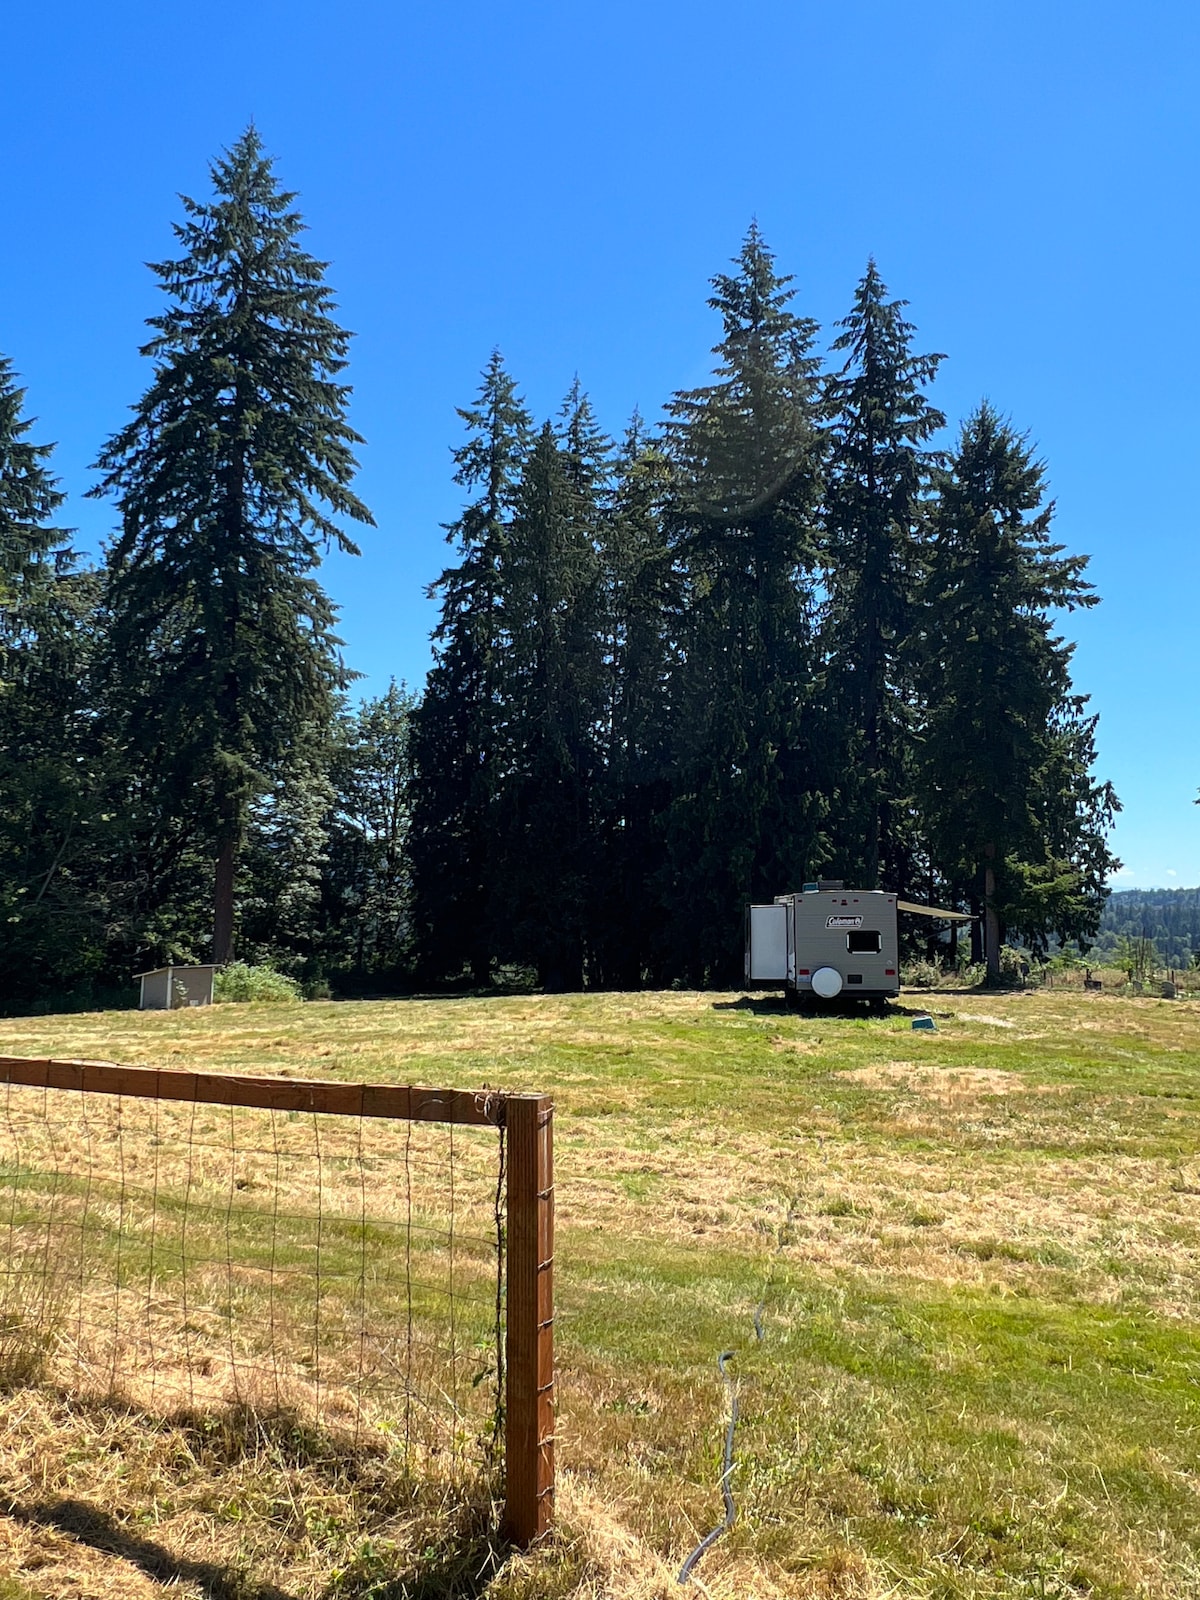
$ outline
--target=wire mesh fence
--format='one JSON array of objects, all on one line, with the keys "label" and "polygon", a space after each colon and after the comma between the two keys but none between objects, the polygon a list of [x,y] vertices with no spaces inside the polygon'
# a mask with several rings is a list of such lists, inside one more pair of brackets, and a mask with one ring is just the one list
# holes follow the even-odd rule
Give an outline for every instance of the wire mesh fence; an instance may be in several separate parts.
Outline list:
[{"label": "wire mesh fence", "polygon": [[[408,1473],[435,1469],[444,1477],[498,1473],[505,1456],[509,1358],[528,1365],[540,1330],[511,1327],[507,1100],[486,1094],[260,1079],[6,1058],[0,1061],[0,1376],[10,1383],[40,1381],[162,1413],[236,1406],[295,1415],[355,1449],[368,1437]],[[534,1439],[534,1495],[547,1500],[545,1471],[536,1472],[541,1436]],[[527,1540],[547,1525],[545,1506],[531,1529],[519,1515],[513,1526]],[[549,1205],[549,1186],[534,1173],[521,1180]]]}]

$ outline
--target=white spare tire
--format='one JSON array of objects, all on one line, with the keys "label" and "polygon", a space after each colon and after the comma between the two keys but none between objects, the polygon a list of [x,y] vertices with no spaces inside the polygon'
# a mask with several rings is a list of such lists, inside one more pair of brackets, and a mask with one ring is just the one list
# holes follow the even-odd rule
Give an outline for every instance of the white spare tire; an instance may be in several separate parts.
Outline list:
[{"label": "white spare tire", "polygon": [[824,999],[832,999],[840,993],[843,987],[842,975],[835,969],[829,966],[818,967],[812,974],[811,985],[814,993]]}]

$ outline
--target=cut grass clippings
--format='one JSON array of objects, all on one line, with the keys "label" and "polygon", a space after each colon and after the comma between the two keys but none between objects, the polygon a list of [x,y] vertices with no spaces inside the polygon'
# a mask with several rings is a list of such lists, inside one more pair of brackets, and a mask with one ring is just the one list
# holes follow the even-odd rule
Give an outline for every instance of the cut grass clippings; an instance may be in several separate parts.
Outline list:
[{"label": "cut grass clippings", "polygon": [[1200,1588],[1200,1010],[1194,1004],[1050,990],[1028,995],[926,994],[938,1032],[914,1032],[903,1011],[880,1020],[794,1017],[767,1000],[685,993],[412,1001],[17,1019],[0,1023],[0,1051],[197,1068],[549,1092],[556,1100],[560,1531],[543,1550],[516,1557],[495,1543],[483,1498],[440,1486],[281,1457],[274,1443],[214,1453],[185,1418],[153,1422],[29,1383],[9,1387],[0,1455],[0,1570],[51,1600],[86,1594],[372,1600],[547,1600],[670,1595],[685,1554],[721,1517],[718,1481],[727,1403],[715,1356],[732,1348],[741,1413],[732,1483],[739,1519],[696,1568],[695,1594],[917,1600],[1194,1600]]}]

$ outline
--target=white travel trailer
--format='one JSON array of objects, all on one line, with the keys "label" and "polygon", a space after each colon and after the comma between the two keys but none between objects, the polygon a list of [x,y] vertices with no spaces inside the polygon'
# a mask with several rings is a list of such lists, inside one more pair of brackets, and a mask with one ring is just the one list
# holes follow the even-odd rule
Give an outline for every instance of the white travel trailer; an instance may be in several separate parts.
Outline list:
[{"label": "white travel trailer", "polygon": [[900,993],[898,915],[901,910],[952,921],[970,921],[969,915],[913,904],[884,891],[847,890],[838,879],[804,885],[800,892],[779,896],[773,904],[749,906],[746,927],[746,982],[748,987],[783,987],[790,998],[809,1004],[839,1000],[864,1001],[877,1011]]}]

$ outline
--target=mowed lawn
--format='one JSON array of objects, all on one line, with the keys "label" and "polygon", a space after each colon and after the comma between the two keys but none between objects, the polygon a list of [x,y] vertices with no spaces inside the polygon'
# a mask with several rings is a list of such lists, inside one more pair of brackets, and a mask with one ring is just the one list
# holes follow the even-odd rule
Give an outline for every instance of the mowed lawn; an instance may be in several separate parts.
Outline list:
[{"label": "mowed lawn", "polygon": [[[206,1463],[206,1489],[181,1521],[169,1463],[141,1473],[120,1463],[142,1446],[90,1417],[71,1447],[104,1491],[108,1543],[0,1518],[0,1556],[32,1594],[424,1597],[669,1596],[686,1553],[722,1517],[719,1481],[728,1399],[715,1362],[728,1349],[741,1405],[732,1485],[738,1521],[697,1566],[692,1592],[719,1596],[1196,1598],[1200,1579],[1200,1003],[1057,993],[909,995],[887,1019],[805,1018],[734,995],[671,993],[233,1007],[169,1014],[116,1013],[0,1021],[0,1052],[550,1093],[556,1100],[560,1534],[532,1557],[455,1564],[453,1523],[429,1523],[423,1547],[401,1537],[400,1514],[363,1494],[328,1499],[325,1518],[309,1515],[303,1473],[292,1473],[287,1496],[233,1491],[240,1466]],[[8,1395],[0,1494],[10,1506],[72,1433],[60,1412]],[[924,1005],[938,1031],[913,1031],[910,1013]],[[146,1545],[179,1561],[176,1569],[137,1557]],[[199,1459],[178,1447],[185,1478]]]}]

